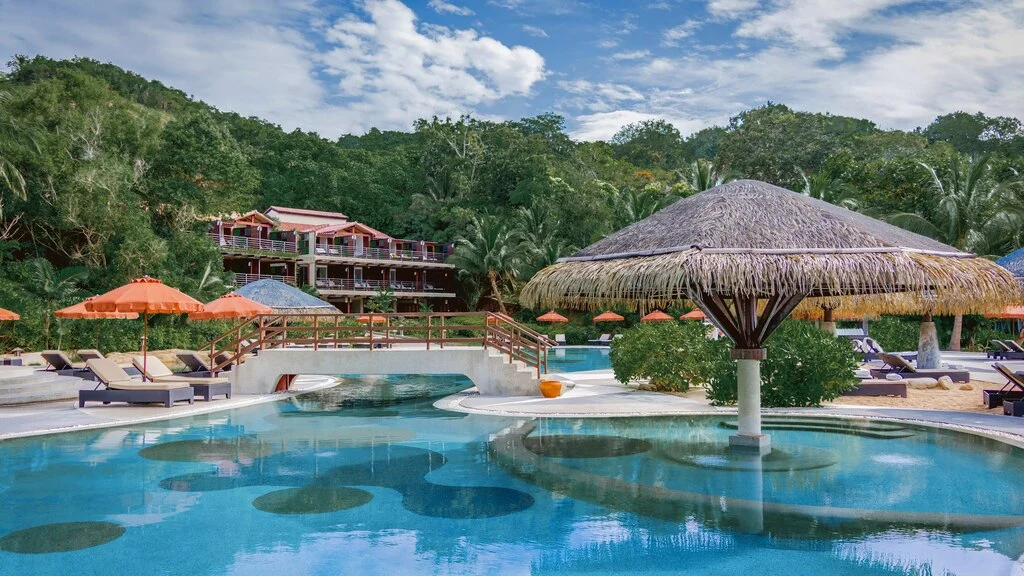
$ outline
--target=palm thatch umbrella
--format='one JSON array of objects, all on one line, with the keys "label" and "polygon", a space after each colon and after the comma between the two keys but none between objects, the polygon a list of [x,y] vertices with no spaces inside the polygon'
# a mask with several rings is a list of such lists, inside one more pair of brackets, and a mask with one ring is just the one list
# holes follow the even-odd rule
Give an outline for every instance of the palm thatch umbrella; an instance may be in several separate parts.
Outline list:
[{"label": "palm thatch umbrella", "polygon": [[526,306],[594,308],[612,306],[663,308],[690,300],[736,344],[731,356],[738,361],[739,433],[730,439],[731,444],[767,450],[770,446],[760,427],[760,361],[765,357],[764,342],[805,297],[840,298],[850,296],[874,296],[876,308],[886,305],[885,293],[908,293],[937,312],[981,312],[1009,305],[1018,295],[1017,284],[1010,273],[991,262],[927,238],[836,206],[759,181],[741,179],[684,199],[538,272],[522,290],[520,301]]},{"label": "palm thatch umbrella", "polygon": [[570,320],[564,316],[552,310],[536,318],[537,322],[560,323],[566,323]]},{"label": "palm thatch umbrella", "polygon": [[0,309],[0,321],[15,321],[20,320],[20,315],[14,312],[1,308]]},{"label": "palm thatch umbrella", "polygon": [[702,321],[706,319],[706,316],[701,310],[697,309],[680,316],[680,320],[698,320]]},{"label": "palm thatch umbrella", "polygon": [[275,313],[284,314],[308,314],[339,313],[338,309],[329,303],[305,292],[298,288],[273,279],[262,279],[245,285],[238,289],[235,293],[271,308]]},{"label": "palm thatch umbrella", "polygon": [[604,322],[619,322],[625,319],[623,316],[611,311],[606,311],[594,317],[592,321],[595,323]]},{"label": "palm thatch umbrella", "polygon": [[653,322],[670,321],[674,319],[673,317],[659,310],[656,310],[647,314],[640,319],[641,322]]}]

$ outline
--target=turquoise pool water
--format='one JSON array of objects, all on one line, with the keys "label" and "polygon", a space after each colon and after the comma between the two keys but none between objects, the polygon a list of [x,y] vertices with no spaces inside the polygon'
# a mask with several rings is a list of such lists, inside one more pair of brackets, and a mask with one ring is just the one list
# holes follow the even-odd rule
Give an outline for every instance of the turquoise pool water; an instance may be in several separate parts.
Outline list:
[{"label": "turquoise pool water", "polygon": [[571,372],[606,369],[612,367],[609,355],[610,347],[558,347],[550,350],[548,356],[548,372]]},{"label": "turquoise pool water", "polygon": [[341,386],[285,401],[167,422],[3,442],[0,451],[0,574],[320,575],[335,574],[671,574],[1010,574],[1024,547],[1023,451],[983,438],[887,423],[849,423],[812,418],[765,419],[777,450],[764,459],[737,458],[724,448],[732,423],[724,417],[605,419],[511,419],[449,413],[432,408],[436,397],[467,387],[470,382],[456,377],[375,377],[344,380]]}]

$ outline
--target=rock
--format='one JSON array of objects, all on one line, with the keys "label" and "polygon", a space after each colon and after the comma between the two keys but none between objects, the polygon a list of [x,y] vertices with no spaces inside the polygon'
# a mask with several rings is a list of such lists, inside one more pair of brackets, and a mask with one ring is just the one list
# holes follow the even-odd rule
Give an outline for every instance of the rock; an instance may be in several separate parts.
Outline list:
[{"label": "rock", "polygon": [[933,378],[908,378],[903,380],[905,381],[909,389],[925,390],[926,389],[933,389],[938,387],[938,382]]},{"label": "rock", "polygon": [[963,385],[959,386],[959,390],[966,391],[970,391],[974,389],[972,385],[968,384],[961,384]]},{"label": "rock", "polygon": [[949,390],[952,388],[953,384],[951,377],[947,376],[941,376],[936,383],[938,384],[936,387],[943,390]]}]

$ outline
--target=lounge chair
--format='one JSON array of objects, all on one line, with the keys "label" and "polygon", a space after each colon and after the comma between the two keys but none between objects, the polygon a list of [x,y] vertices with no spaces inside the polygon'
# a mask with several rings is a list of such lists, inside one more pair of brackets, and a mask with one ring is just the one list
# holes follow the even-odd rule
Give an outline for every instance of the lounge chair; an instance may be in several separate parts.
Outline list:
[{"label": "lounge chair", "polygon": [[39,354],[48,365],[47,371],[52,371],[64,376],[73,376],[88,379],[92,379],[92,375],[85,363],[74,363],[70,359],[64,352],[57,350],[46,350]]},{"label": "lounge chair", "polygon": [[842,396],[898,396],[903,398],[907,398],[907,381],[903,380],[897,381],[890,381],[881,379],[860,380],[854,388],[843,393]]},{"label": "lounge chair", "polygon": [[92,359],[87,361],[87,366],[104,388],[79,390],[79,407],[84,407],[87,401],[97,401],[107,404],[114,402],[139,403],[148,403],[161,402],[169,409],[177,401],[186,401],[190,404],[194,404],[194,390],[186,382],[145,382],[134,379],[115,363],[108,359]]},{"label": "lounge chair", "polygon": [[556,334],[554,338],[556,345],[561,346],[565,346],[566,344],[566,339],[565,334]]},{"label": "lounge chair", "polygon": [[102,359],[106,357],[99,350],[93,349],[81,349],[77,351],[77,355],[84,361],[82,362],[92,359]]},{"label": "lounge chair", "polygon": [[1006,353],[1012,352],[1012,349],[1005,344],[1002,340],[991,339],[986,350],[986,358],[999,359],[1003,357],[1002,355]]},{"label": "lounge chair", "polygon": [[210,376],[214,375],[212,369],[203,358],[193,351],[181,351],[176,353],[176,358],[186,366],[187,372],[183,375],[196,376],[201,376],[205,375]]},{"label": "lounge chair", "polygon": [[911,377],[929,377],[938,379],[943,376],[948,376],[955,382],[968,382],[971,374],[966,370],[934,369],[917,369],[904,358],[896,354],[882,352],[878,356],[886,365],[881,369],[872,369],[870,373],[872,378],[883,379],[889,374],[898,374]]},{"label": "lounge chair", "polygon": [[[890,354],[877,341],[870,337],[865,337],[863,343],[865,347],[864,352],[864,362],[869,362],[875,360],[879,360],[881,354]],[[918,354],[917,352],[899,352],[895,353],[890,353],[901,357],[905,360],[910,361],[916,361]]]},{"label": "lounge chair", "polygon": [[1014,340],[1010,339],[1001,341],[1013,352],[1024,353],[1024,348]]},{"label": "lounge chair", "polygon": [[983,390],[983,403],[990,409],[1002,405],[1004,400],[1019,400],[1024,399],[1024,378],[1019,374],[1014,372],[1001,363],[995,362],[992,366],[996,371],[1007,379],[1006,384],[998,390],[989,389]]},{"label": "lounge chair", "polygon": [[588,344],[598,346],[606,346],[610,344],[611,340],[611,334],[602,334],[599,339],[593,340],[588,340]]},{"label": "lounge chair", "polygon": [[174,373],[155,356],[147,355],[145,359],[141,356],[134,356],[132,360],[133,365],[142,372],[145,377],[156,383],[167,382],[183,383],[190,386],[208,402],[212,396],[224,394],[227,398],[231,398],[231,388],[227,377],[204,377],[179,375]]}]

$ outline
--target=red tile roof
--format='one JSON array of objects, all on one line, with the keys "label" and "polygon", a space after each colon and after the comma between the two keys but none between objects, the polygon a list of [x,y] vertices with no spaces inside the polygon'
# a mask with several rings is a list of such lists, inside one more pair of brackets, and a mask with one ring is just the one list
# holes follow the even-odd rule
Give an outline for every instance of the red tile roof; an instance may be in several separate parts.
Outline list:
[{"label": "red tile roof", "polygon": [[385,239],[390,238],[390,236],[367,225],[357,222],[347,222],[349,223],[325,226],[317,229],[317,234],[332,234],[337,235],[338,232],[344,232],[354,228],[361,228],[366,233],[374,237],[374,239]]},{"label": "red tile roof", "polygon": [[273,206],[269,206],[266,211],[273,210],[280,213],[287,213],[300,215],[317,216],[323,217],[347,219],[347,216],[339,212],[330,212],[313,210],[287,207]]}]

